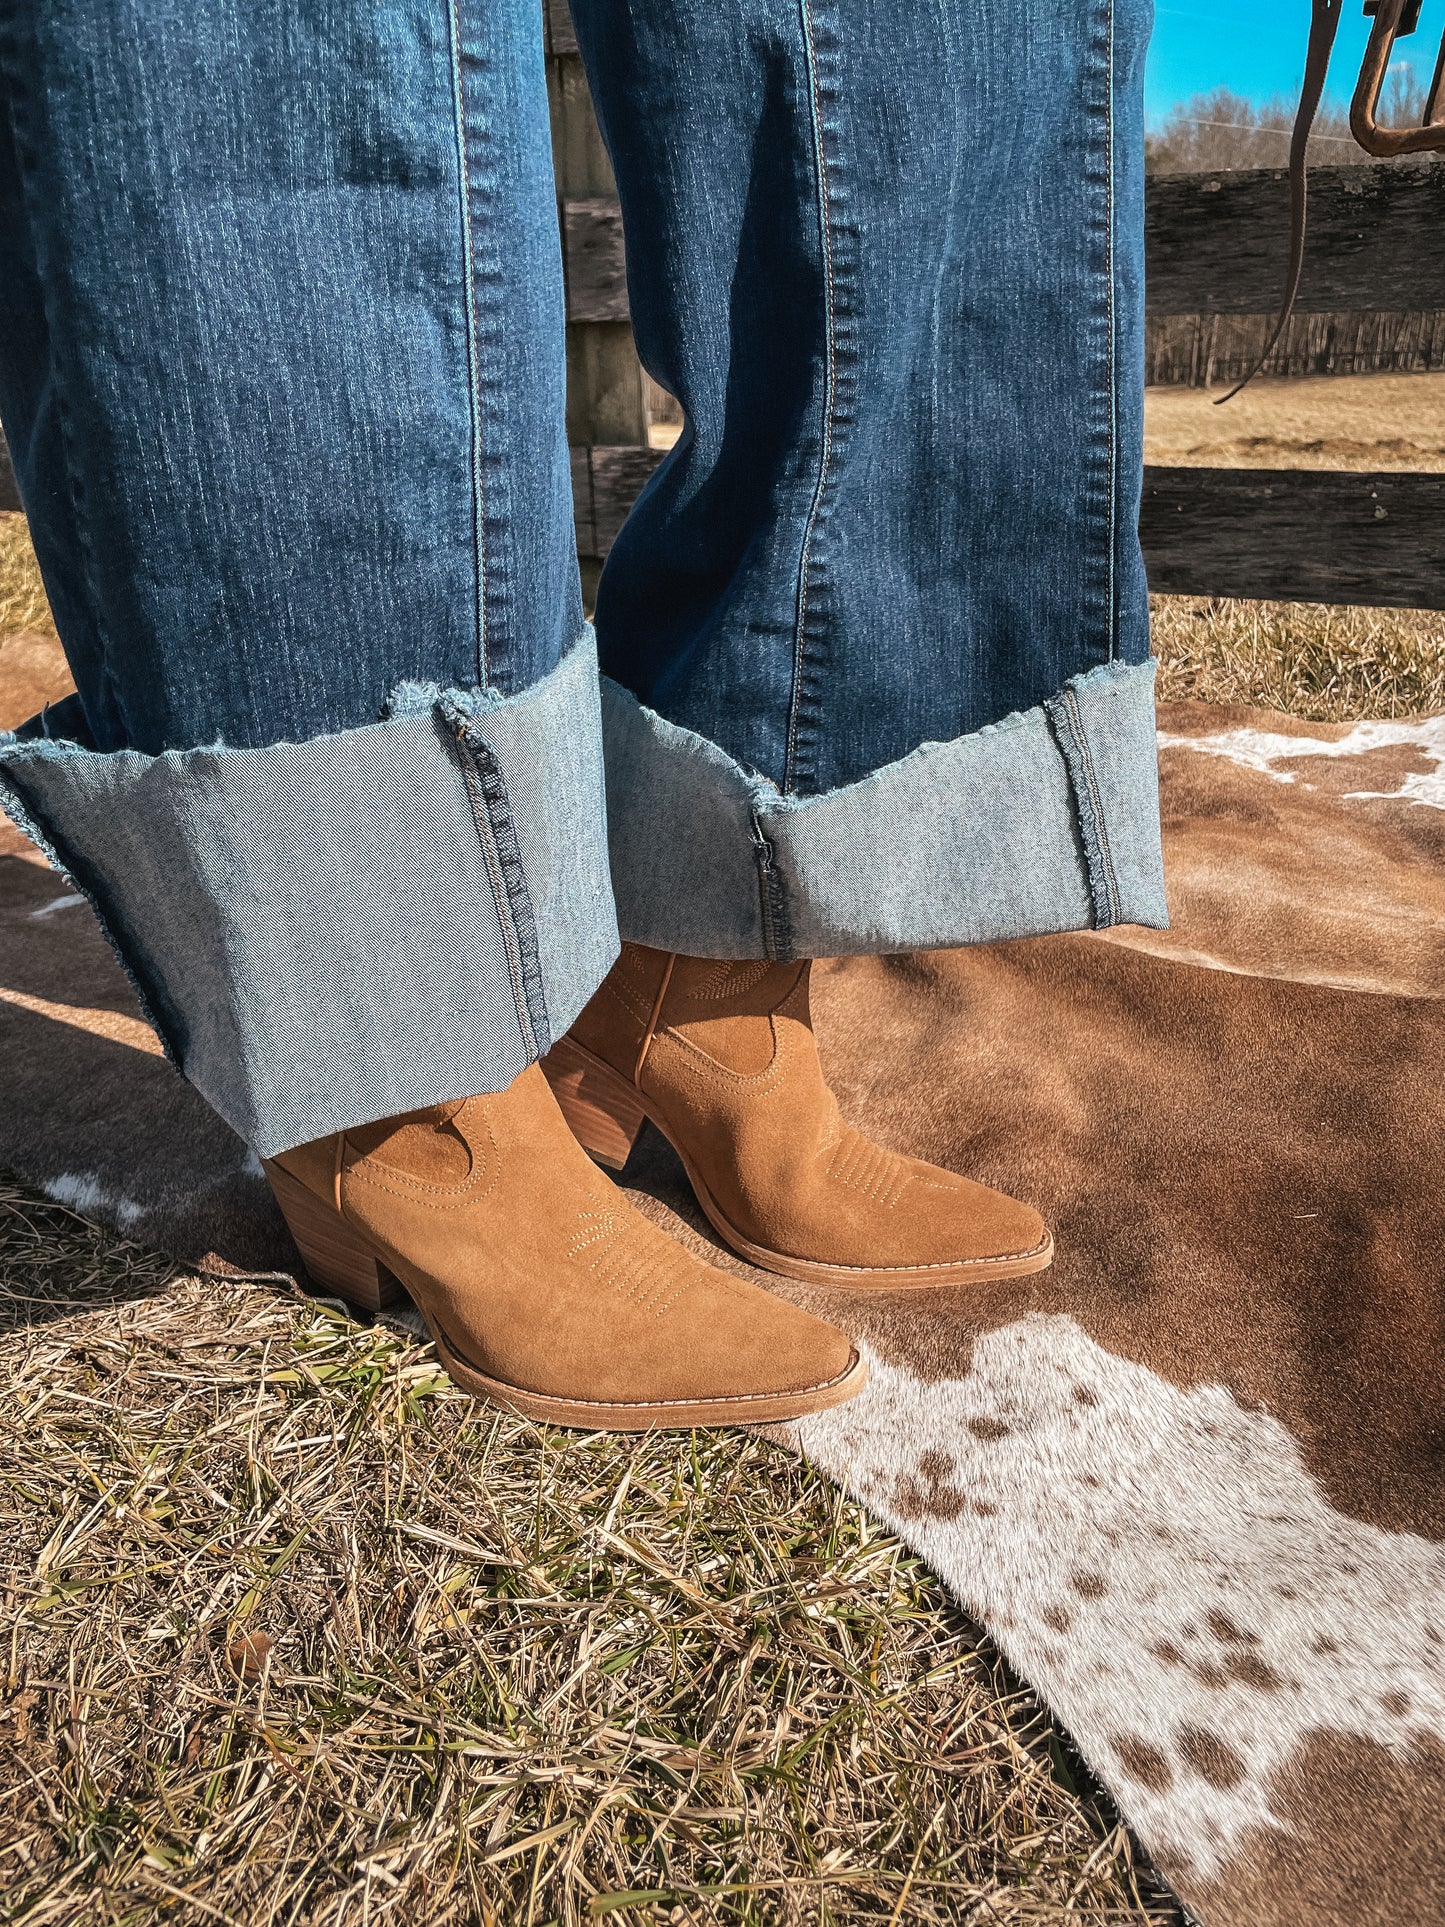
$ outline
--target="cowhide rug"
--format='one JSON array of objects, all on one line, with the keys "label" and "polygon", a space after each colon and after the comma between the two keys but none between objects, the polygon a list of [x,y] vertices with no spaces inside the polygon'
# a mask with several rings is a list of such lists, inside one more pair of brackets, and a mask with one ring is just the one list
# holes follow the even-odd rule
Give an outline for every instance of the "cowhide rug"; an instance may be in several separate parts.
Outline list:
[{"label": "cowhide rug", "polygon": [[[1175,704],[1161,715],[1161,765],[1174,929],[1120,930],[911,958],[848,960],[816,972],[819,1034],[844,1111],[889,1143],[1009,1186],[1046,1210],[1059,1244],[1051,1272],[998,1287],[853,1300],[792,1288],[855,1330],[875,1359],[871,1387],[854,1403],[799,1427],[802,1446],[924,1554],[1054,1709],[1180,1891],[1209,1927],[1445,1922],[1445,1093],[1445,719],[1323,728],[1257,712]],[[285,1272],[295,1260],[254,1160],[164,1064],[82,902],[12,834],[0,855],[0,1024],[6,1064],[0,1159],[76,1209],[195,1262]],[[717,1255],[667,1147],[647,1136],[625,1177],[646,1207]]]}]

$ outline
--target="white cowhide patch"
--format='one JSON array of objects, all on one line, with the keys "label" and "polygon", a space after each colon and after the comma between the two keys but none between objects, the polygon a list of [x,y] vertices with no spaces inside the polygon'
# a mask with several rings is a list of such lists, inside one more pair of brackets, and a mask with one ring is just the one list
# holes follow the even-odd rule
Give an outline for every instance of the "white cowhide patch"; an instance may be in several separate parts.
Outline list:
[{"label": "white cowhide patch", "polygon": [[1070,1316],[1036,1314],[980,1337],[967,1376],[929,1384],[879,1359],[860,1398],[797,1427],[805,1451],[905,1536],[997,1638],[1008,1657],[1052,1706],[1153,1850],[1207,1878],[1220,1874],[1249,1829],[1290,1824],[1271,1804],[1270,1782],[1315,1732],[1367,1737],[1403,1756],[1422,1733],[1445,1738],[1445,1548],[1410,1534],[1385,1532],[1338,1513],[1322,1495],[1289,1431],[1267,1414],[1244,1409],[1218,1384],[1184,1389],[1098,1346]]},{"label": "white cowhide patch", "polygon": [[147,1215],[146,1208],[134,1200],[107,1188],[95,1175],[65,1171],[53,1177],[39,1180],[39,1186],[45,1195],[90,1221],[126,1232],[135,1228]]},{"label": "white cowhide patch", "polygon": [[1276,767],[1282,762],[1311,757],[1336,758],[1360,757],[1388,747],[1412,749],[1434,766],[1428,770],[1403,773],[1398,786],[1388,791],[1366,788],[1345,792],[1344,800],[1385,800],[1414,803],[1445,809],[1445,716],[1422,719],[1357,723],[1334,740],[1245,726],[1213,733],[1182,735],[1161,730],[1158,735],[1159,750],[1182,749],[1220,757],[1259,772],[1282,784],[1300,781],[1298,773]]}]

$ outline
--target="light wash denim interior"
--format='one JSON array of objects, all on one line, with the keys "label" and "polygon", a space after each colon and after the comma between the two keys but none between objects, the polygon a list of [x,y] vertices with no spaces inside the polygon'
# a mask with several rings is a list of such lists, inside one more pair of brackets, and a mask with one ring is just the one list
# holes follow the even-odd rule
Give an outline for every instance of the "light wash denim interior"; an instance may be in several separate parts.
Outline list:
[{"label": "light wash denim interior", "polygon": [[602,686],[612,872],[621,930],[631,940],[705,956],[789,958],[932,948],[1127,922],[1166,927],[1151,663],[1104,665],[1075,678],[1050,702],[949,742],[925,745],[860,781],[818,796],[786,797],[707,740],[664,720],[605,677]]},{"label": "light wash denim interior", "polygon": [[[549,676],[509,700],[410,689],[385,721],[305,742],[235,750],[218,747],[155,755],[91,752],[65,740],[0,737],[0,802],[90,896],[176,1062],[220,1114],[263,1156],[343,1127],[451,1097],[502,1088],[571,1023],[618,952],[606,848],[595,648],[589,631]],[[471,782],[480,759],[492,768],[494,797],[478,801]],[[504,877],[508,816],[516,876]]]}]

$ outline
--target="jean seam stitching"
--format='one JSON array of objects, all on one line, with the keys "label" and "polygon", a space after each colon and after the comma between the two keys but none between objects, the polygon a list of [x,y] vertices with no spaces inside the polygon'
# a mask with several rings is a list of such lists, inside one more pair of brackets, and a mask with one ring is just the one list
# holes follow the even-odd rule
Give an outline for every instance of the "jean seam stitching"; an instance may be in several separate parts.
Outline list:
[{"label": "jean seam stitching", "polygon": [[794,661],[784,769],[784,791],[791,791],[794,782],[798,725],[802,694],[803,660],[807,639],[808,587],[812,544],[828,479],[833,450],[836,389],[835,298],[831,224],[829,210],[829,180],[811,0],[799,0],[808,81],[815,178],[819,204],[819,225],[823,257],[825,290],[824,313],[825,354],[823,432],[819,467],[800,549],[796,602]]},{"label": "jean seam stitching", "polygon": [[499,760],[487,744],[456,731],[457,754],[472,805],[500,923],[520,1029],[530,1062],[545,1054],[552,1041],[541,972],[535,916],[521,858],[511,806]]},{"label": "jean seam stitching", "polygon": [[1085,785],[1091,821],[1084,829],[1087,853],[1090,859],[1091,883],[1096,865],[1103,883],[1101,892],[1095,883],[1092,892],[1095,898],[1096,919],[1101,927],[1112,926],[1119,921],[1120,901],[1101,797],[1076,693],[1068,688],[1063,693],[1075,755],[1073,759]]},{"label": "jean seam stitching", "polygon": [[486,626],[486,573],[483,486],[481,388],[475,289],[475,253],[471,217],[471,182],[461,36],[461,0],[448,0],[454,117],[458,158],[467,354],[468,406],[471,448],[469,469],[474,570],[474,650],[478,685],[486,686],[489,674]]}]

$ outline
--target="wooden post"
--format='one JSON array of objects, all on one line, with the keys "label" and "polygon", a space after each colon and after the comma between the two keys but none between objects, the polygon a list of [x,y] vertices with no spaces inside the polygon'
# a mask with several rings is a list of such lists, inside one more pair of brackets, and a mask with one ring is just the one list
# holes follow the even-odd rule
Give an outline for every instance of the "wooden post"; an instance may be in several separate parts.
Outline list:
[{"label": "wooden post", "polygon": [[573,478],[585,602],[591,607],[605,546],[599,543],[593,504],[593,450],[647,450],[649,419],[645,379],[637,357],[628,317],[620,217],[614,176],[601,138],[565,0],[544,0],[548,86],[567,302],[567,433],[573,449]]},{"label": "wooden post", "polygon": [[2,431],[0,431],[0,512],[20,511],[22,505],[7,444]]}]

